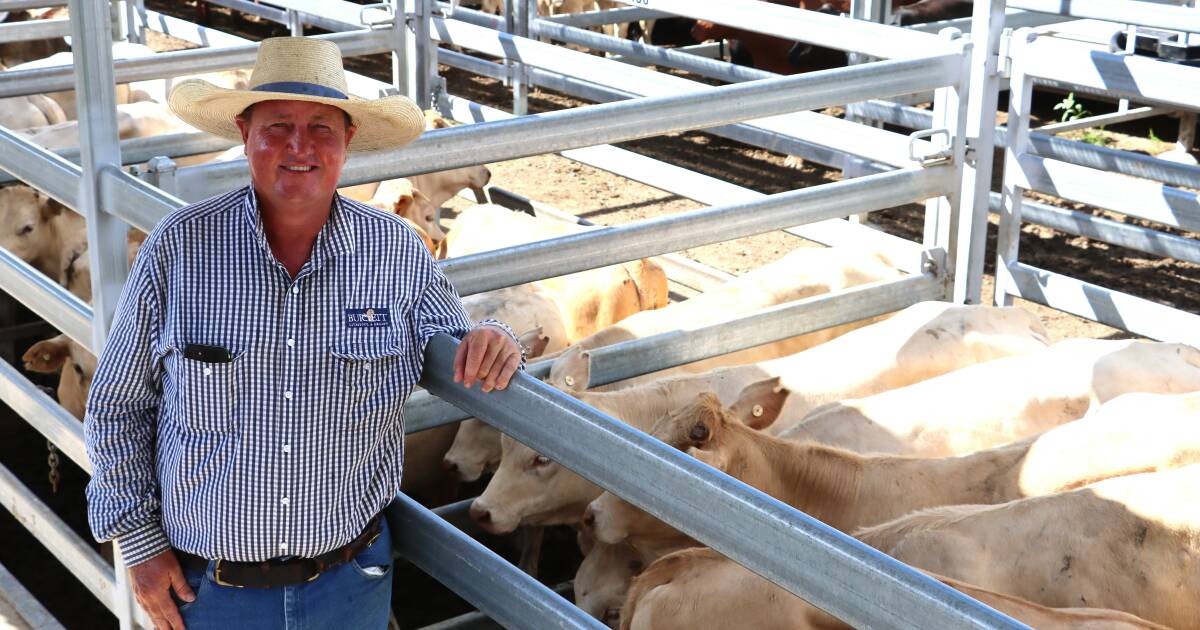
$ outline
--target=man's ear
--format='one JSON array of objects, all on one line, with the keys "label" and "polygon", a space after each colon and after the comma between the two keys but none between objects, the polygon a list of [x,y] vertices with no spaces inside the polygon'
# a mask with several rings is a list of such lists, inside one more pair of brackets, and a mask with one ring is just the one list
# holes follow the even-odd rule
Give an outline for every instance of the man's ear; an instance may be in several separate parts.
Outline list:
[{"label": "man's ear", "polygon": [[[243,144],[244,146],[248,139],[248,135],[250,127],[250,123],[240,114],[235,117],[234,121],[240,132]],[[243,151],[245,151],[245,147],[243,147]]]},{"label": "man's ear", "polygon": [[357,130],[357,125],[351,125],[346,128],[346,147],[348,147]]}]

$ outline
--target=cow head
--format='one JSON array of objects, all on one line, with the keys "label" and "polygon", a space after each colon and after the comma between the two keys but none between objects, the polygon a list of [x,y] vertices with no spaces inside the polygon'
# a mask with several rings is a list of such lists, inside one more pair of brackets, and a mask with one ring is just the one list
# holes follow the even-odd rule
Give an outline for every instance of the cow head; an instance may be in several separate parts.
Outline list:
[{"label": "cow head", "polygon": [[552,366],[547,382],[560,390],[568,392],[579,392],[587,390],[590,380],[590,364],[591,356],[589,352],[577,346],[570,346],[560,354]]},{"label": "cow head", "polygon": [[51,339],[40,341],[29,348],[23,356],[23,360],[26,370],[39,373],[60,373],[59,385],[57,389],[58,401],[65,409],[82,422],[84,417],[86,400],[96,368],[96,358],[85,348],[64,335],[59,335]]},{"label": "cow head", "polygon": [[57,272],[50,268],[49,261],[58,254],[59,244],[53,221],[67,208],[33,188],[21,183],[0,188],[0,216],[5,217],[0,230],[0,245],[19,258],[50,274]]},{"label": "cow head", "polygon": [[643,571],[645,563],[641,554],[628,544],[612,545],[594,543],[588,549],[574,579],[575,604],[585,612],[599,619],[611,628],[616,628],[623,603],[632,579]]}]

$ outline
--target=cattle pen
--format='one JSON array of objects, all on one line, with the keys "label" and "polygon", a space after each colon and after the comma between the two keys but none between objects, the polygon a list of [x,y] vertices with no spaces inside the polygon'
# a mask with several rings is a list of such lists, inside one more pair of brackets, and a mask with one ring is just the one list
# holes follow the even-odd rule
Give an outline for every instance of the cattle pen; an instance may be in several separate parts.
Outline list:
[{"label": "cattle pen", "polygon": [[[592,353],[591,385],[599,385],[891,312],[925,300],[981,302],[988,209],[1001,215],[995,302],[1023,297],[1154,339],[1200,344],[1200,316],[1043,270],[1017,260],[1021,220],[1200,264],[1200,242],[1160,228],[1125,224],[1028,200],[1025,190],[1040,190],[1183,230],[1200,231],[1200,168],[1063,139],[1029,127],[1031,86],[1051,82],[1173,110],[1200,112],[1200,69],[1003,28],[1079,17],[1200,34],[1200,14],[1193,8],[1120,0],[1084,6],[1027,0],[975,2],[973,17],[937,28],[909,29],[752,1],[619,0],[629,7],[551,18],[538,18],[534,0],[507,0],[501,17],[436,0],[399,0],[366,6],[337,0],[214,1],[304,33],[305,25],[322,28],[346,57],[392,53],[392,83],[351,75],[350,90],[365,99],[398,92],[463,124],[428,132],[403,150],[352,155],[345,164],[342,185],[352,185],[551,152],[696,201],[709,208],[443,261],[439,265],[463,296],[776,230],[826,245],[880,249],[906,274],[902,277],[789,303],[716,324],[619,343]],[[453,386],[448,376],[456,342],[443,334],[428,345],[423,389],[405,405],[406,434],[477,417],[856,628],[1020,628],[1024,625],[541,382],[552,361],[535,363],[504,392],[487,395]],[[127,227],[150,231],[168,213],[189,203],[248,183],[245,160],[180,167],[173,160],[233,146],[200,133],[120,141],[112,85],[250,66],[257,48],[250,41],[149,10],[139,1],[69,0],[70,19],[0,25],[0,42],[71,36],[75,65],[0,73],[0,98],[74,89],[78,96],[80,149],[53,152],[0,127],[0,168],[86,218],[92,288],[90,305],[9,251],[0,248],[0,288],[93,354],[104,348],[124,278]],[[602,627],[598,622],[446,521],[461,505],[430,510],[401,494],[389,509],[397,552],[505,627]],[[712,47],[665,48],[596,33],[585,27],[675,15],[697,18],[852,53],[856,64],[785,77],[712,58]],[[846,170],[845,180],[768,195],[612,146],[616,143],[694,129]],[[132,600],[119,553],[110,565],[7,469],[0,465],[0,500],[115,617],[121,628],[152,626]],[[85,472],[89,469],[80,422],[8,362],[0,362],[0,398]],[[509,83],[514,99],[508,112],[451,93],[437,71],[439,63]],[[925,204],[921,242],[893,236],[846,218],[911,203]],[[113,40],[144,41],[146,28],[196,43],[202,48],[113,61]],[[528,115],[529,86],[539,86],[598,103],[580,108]],[[704,270],[683,266],[672,279],[697,289],[710,281]],[[1002,87],[1010,90],[1007,129],[993,124]],[[0,11],[55,5],[51,0],[0,0]],[[672,68],[727,83],[717,86],[641,67]],[[991,191],[995,148],[1004,156],[1002,190]],[[882,15],[877,2],[855,2],[857,15]],[[1120,175],[1154,179],[1127,191]],[[823,108],[850,105],[845,119],[818,112]],[[602,53],[598,55],[548,43],[550,39]],[[882,122],[917,130],[904,134],[881,127]]]}]

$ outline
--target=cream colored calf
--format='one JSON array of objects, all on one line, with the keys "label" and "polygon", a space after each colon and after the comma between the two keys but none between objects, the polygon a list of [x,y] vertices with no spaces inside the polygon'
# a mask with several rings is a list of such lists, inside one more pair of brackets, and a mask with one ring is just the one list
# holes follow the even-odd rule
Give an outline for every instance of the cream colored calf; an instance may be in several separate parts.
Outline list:
[{"label": "cream colored calf", "polygon": [[[781,414],[799,417],[816,405],[844,397],[864,395],[903,385],[981,361],[1044,349],[1045,332],[1037,318],[1021,310],[930,302],[914,305],[881,322],[855,330],[819,346],[791,356],[747,366],[718,369],[707,374],[675,377],[654,383],[611,392],[590,392],[575,394],[582,401],[641,430],[648,431],[659,418],[692,402],[699,393],[712,390],[727,404],[733,404],[747,385],[776,376],[790,391]],[[504,438],[500,441],[502,454],[498,471],[474,506],[474,513],[493,531],[510,531],[519,524],[578,523],[587,504],[601,494],[598,487],[514,440]]]},{"label": "cream colored calf", "polygon": [[935,456],[965,453],[1016,440],[1080,417],[1092,407],[1127,392],[1174,393],[1200,390],[1200,350],[1182,344],[1074,339],[1060,342],[1041,352],[989,361],[905,387],[863,398],[834,403],[815,410],[781,436],[839,446],[853,451]]},{"label": "cream colored calf", "polygon": [[[830,615],[710,549],[690,549],[677,552],[658,560],[636,579],[624,606],[620,627],[626,630],[692,630],[696,628],[739,630],[746,627],[761,630],[841,630],[851,628]],[[1120,611],[1091,608],[1052,608],[941,576],[930,574],[935,578],[969,596],[1038,630],[1167,630],[1162,626]]]},{"label": "cream colored calf", "polygon": [[927,509],[857,533],[860,540],[908,564],[986,588],[1014,595],[1047,606],[1093,606],[1121,610],[1177,629],[1200,628],[1200,571],[1195,560],[1200,554],[1200,464],[1179,469],[1114,478],[1065,493],[1019,500],[995,506],[955,506]]}]

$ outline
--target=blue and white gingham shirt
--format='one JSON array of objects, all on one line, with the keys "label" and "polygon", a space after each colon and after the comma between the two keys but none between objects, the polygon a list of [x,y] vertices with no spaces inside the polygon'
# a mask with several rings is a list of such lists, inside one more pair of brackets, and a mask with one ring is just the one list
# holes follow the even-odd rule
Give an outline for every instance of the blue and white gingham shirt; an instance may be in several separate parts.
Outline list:
[{"label": "blue and white gingham shirt", "polygon": [[[309,259],[293,280],[269,249],[251,186],[182,208],[166,217],[146,240],[123,291],[108,343],[101,356],[88,399],[85,427],[86,445],[95,473],[87,489],[90,525],[97,540],[116,540],[129,566],[149,559],[171,546],[209,559],[260,561],[279,556],[313,557],[349,542],[400,490],[403,447],[402,405],[421,375],[425,343],[438,331],[461,337],[473,326],[453,288],[428,254],[418,236],[397,217],[337,195]],[[232,352],[230,363],[209,363],[183,357],[187,344],[219,346]]]}]

